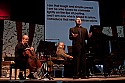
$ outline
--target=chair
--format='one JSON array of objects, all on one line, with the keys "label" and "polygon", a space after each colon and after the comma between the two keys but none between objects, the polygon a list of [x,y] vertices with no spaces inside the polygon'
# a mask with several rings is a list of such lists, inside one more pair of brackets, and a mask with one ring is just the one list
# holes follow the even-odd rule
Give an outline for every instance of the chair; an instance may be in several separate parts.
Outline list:
[{"label": "chair", "polygon": [[[12,77],[12,69],[15,69],[15,79],[16,81],[17,73],[17,69],[19,69],[18,65],[17,67],[15,63],[11,63],[13,64],[10,64],[10,81]],[[26,77],[26,68],[24,71],[25,79]]]},{"label": "chair", "polygon": [[2,70],[1,74],[2,72],[2,76],[7,77],[9,77],[9,67],[11,63],[11,61],[2,61]]},{"label": "chair", "polygon": [[62,64],[54,64],[53,66],[54,76],[55,78],[56,72],[57,70],[61,70],[62,72],[62,77],[64,77],[64,65]]},{"label": "chair", "polygon": [[[26,68],[27,70],[26,63],[27,63],[25,59],[24,60],[19,58],[16,58],[14,62],[15,63],[10,64],[10,79],[11,81],[12,73],[12,69],[16,70],[15,71],[15,75],[13,76],[15,76],[15,80],[16,80],[17,74],[17,69],[22,69],[23,72],[24,70],[24,76],[26,79]],[[21,64],[20,65],[20,63],[21,63]],[[24,66],[24,64],[25,64],[25,65]]]}]

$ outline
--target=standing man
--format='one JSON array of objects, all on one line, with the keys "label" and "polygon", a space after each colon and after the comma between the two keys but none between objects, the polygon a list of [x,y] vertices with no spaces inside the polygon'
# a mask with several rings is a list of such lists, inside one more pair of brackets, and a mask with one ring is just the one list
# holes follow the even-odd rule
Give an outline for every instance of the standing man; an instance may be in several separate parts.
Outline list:
[{"label": "standing man", "polygon": [[77,17],[75,21],[76,25],[75,27],[70,28],[69,33],[69,39],[72,40],[72,48],[73,62],[74,70],[73,75],[73,79],[79,79],[77,78],[81,77],[81,79],[85,79],[88,78],[88,74],[87,70],[88,71],[86,67],[86,54],[85,56],[86,48],[86,40],[87,40],[89,36],[88,37],[88,33],[87,29],[81,26],[82,23],[81,18]]}]

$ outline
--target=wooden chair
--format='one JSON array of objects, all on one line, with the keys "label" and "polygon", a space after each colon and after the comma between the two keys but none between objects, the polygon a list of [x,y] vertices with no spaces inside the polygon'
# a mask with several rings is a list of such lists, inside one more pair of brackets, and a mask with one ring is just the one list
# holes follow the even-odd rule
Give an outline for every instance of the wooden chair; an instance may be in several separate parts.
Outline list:
[{"label": "wooden chair", "polygon": [[62,64],[55,64],[53,65],[54,77],[55,77],[57,69],[58,70],[62,71],[62,75],[60,76],[64,77],[64,65]]},{"label": "wooden chair", "polygon": [[[10,64],[10,81],[12,77],[12,69],[15,69],[15,75],[14,73],[15,79],[16,81],[17,73],[17,69],[19,69],[18,65],[17,67],[15,63],[12,64]],[[24,71],[24,76],[26,79],[26,68]]]},{"label": "wooden chair", "polygon": [[11,61],[2,61],[2,76],[8,77],[9,73],[9,67],[11,63]]},{"label": "wooden chair", "polygon": [[[14,73],[15,79],[16,80],[17,74],[17,70],[18,68],[20,72],[20,68],[21,70],[23,67],[24,74],[25,79],[26,77],[26,71],[27,67],[25,66],[22,67],[22,64],[23,66],[25,62],[26,62],[24,58],[24,60],[20,60],[20,58],[16,58],[14,62],[15,63],[10,64],[10,81],[12,77],[12,69],[16,70],[15,71],[15,75]],[[20,63],[21,63],[21,64],[20,65]]]}]

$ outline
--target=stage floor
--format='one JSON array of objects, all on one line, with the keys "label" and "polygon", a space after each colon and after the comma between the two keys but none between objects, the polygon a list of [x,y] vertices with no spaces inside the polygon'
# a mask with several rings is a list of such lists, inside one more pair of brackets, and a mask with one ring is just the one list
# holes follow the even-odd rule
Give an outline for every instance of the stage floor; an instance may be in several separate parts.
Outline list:
[{"label": "stage floor", "polygon": [[125,76],[120,76],[116,75],[112,76],[114,75],[110,76],[106,78],[103,76],[94,76],[90,77],[87,79],[80,79],[82,78],[77,79],[69,78],[54,78],[54,80],[49,80],[48,78],[40,79],[33,79],[19,80],[18,77],[16,81],[13,77],[11,80],[8,78],[2,77],[0,78],[0,82],[7,82],[9,83],[12,82],[10,83],[15,82],[21,83],[19,82],[24,83],[25,82],[26,83],[35,82],[33,83],[38,82],[45,82],[49,83],[47,82],[61,83],[70,83],[73,82],[71,83],[85,82],[83,83],[88,82],[106,82],[111,81],[109,82],[113,81],[111,82],[117,82],[115,81],[122,83],[120,82],[125,82]]}]

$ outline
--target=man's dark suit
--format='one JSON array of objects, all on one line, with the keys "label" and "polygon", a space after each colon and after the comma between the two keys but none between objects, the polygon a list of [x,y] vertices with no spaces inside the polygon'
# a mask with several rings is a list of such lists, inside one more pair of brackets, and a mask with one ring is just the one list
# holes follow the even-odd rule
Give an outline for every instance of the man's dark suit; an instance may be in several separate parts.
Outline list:
[{"label": "man's dark suit", "polygon": [[[73,60],[74,70],[74,76],[80,76],[80,74],[83,76],[87,76],[86,67],[86,57],[85,53],[86,49],[86,41],[88,38],[88,32],[86,28],[80,27],[80,28],[76,26],[72,28],[70,28],[69,33],[69,39],[72,40],[72,54],[74,58],[73,57],[74,62]],[[73,37],[73,34],[78,34],[77,37]]]}]

